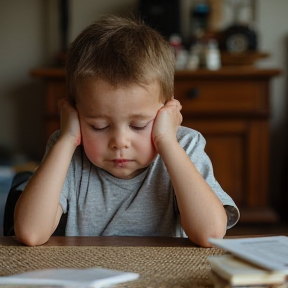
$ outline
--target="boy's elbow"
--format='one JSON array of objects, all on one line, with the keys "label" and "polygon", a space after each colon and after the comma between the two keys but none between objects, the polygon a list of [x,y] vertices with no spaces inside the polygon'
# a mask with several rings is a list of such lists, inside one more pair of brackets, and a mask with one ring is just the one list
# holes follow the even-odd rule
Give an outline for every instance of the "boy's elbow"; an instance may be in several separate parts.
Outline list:
[{"label": "boy's elbow", "polygon": [[[203,247],[204,248],[208,248],[215,247],[209,242],[209,238],[214,238],[221,239],[225,236],[225,232],[215,232],[213,233],[209,233],[201,235],[201,237],[199,237],[195,240],[199,246]],[[191,240],[193,241],[192,238]]]},{"label": "boy's elbow", "polygon": [[192,233],[187,234],[187,235],[192,242],[204,248],[209,248],[213,247],[213,245],[209,243],[209,238],[214,238],[221,239],[225,236],[226,232],[226,226],[220,225],[220,227],[214,227],[214,229],[211,229],[203,230]]},{"label": "boy's elbow", "polygon": [[226,213],[223,218],[220,217],[211,225],[202,230],[200,234],[198,234],[199,240],[197,244],[201,246],[202,247],[209,248],[214,247],[213,245],[209,243],[209,238],[223,239],[224,235],[225,236],[227,229],[227,218]]},{"label": "boy's elbow", "polygon": [[17,229],[15,229],[15,236],[18,241],[28,246],[36,246],[41,245],[47,242],[49,238],[44,237],[36,233],[33,233]]}]

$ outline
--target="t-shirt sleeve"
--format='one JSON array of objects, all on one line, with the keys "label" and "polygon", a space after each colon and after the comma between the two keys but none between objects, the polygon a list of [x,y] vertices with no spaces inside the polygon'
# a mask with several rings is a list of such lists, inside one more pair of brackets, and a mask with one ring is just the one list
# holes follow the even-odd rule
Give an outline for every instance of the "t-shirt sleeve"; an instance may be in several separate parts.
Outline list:
[{"label": "t-shirt sleeve", "polygon": [[[197,169],[217,196],[222,203],[225,209],[227,216],[227,229],[231,228],[238,222],[240,215],[239,210],[232,198],[225,192],[217,181],[214,176],[213,167],[210,159],[206,153],[204,149],[205,149],[206,141],[202,134],[192,129],[183,127],[178,134],[178,140],[180,144],[186,152]],[[186,129],[183,131],[183,128]]]}]

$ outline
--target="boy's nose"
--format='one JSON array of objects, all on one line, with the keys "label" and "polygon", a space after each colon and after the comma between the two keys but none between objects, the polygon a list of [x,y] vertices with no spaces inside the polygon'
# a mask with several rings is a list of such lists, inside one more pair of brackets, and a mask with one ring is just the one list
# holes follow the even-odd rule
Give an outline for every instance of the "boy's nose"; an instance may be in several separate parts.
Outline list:
[{"label": "boy's nose", "polygon": [[125,133],[118,132],[114,134],[110,141],[110,148],[115,149],[120,149],[129,148],[131,144],[131,142],[129,136]]}]

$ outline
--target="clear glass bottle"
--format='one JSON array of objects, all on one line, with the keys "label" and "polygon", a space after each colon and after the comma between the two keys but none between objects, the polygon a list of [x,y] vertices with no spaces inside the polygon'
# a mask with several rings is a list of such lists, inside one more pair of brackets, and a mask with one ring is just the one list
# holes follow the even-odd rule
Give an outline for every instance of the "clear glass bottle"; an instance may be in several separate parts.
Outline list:
[{"label": "clear glass bottle", "polygon": [[212,70],[217,70],[221,68],[221,57],[220,52],[218,48],[218,42],[214,39],[210,39],[207,44],[206,50],[205,53],[205,65],[207,69]]}]

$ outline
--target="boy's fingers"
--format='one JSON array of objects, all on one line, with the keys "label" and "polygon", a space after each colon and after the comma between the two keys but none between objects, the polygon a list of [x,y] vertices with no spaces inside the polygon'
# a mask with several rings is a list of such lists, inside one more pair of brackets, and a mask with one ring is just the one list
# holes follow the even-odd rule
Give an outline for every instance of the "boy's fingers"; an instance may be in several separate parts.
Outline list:
[{"label": "boy's fingers", "polygon": [[65,98],[63,98],[59,100],[58,103],[58,109],[60,110],[67,101]]},{"label": "boy's fingers", "polygon": [[178,108],[178,106],[181,110],[182,106],[181,103],[176,99],[172,99],[174,100],[171,100],[165,104],[168,106],[174,106]]},{"label": "boy's fingers", "polygon": [[66,109],[70,109],[68,110],[73,109],[74,111],[74,107],[72,107],[72,106],[67,99],[63,98],[59,100],[58,103],[58,109],[59,111],[64,108]]}]

